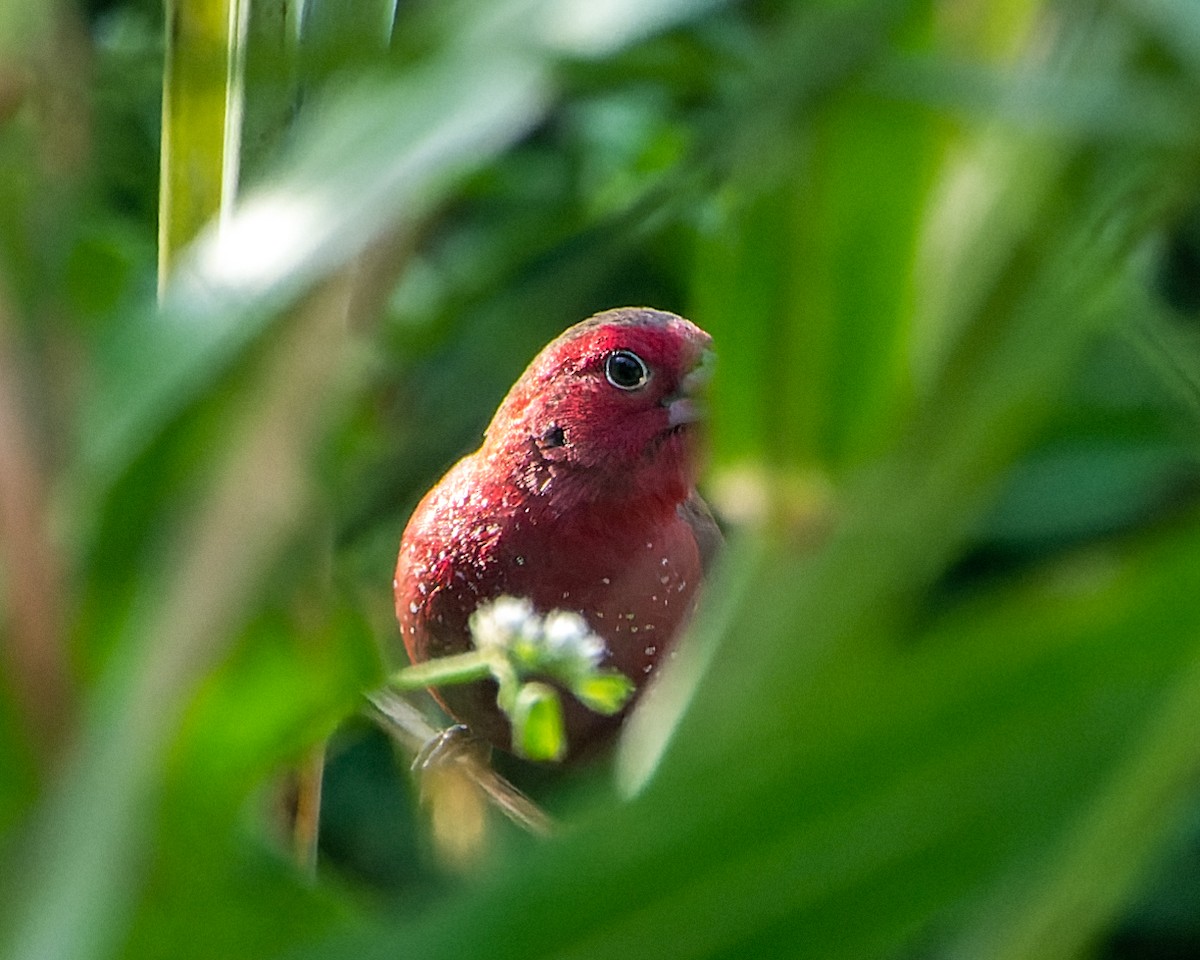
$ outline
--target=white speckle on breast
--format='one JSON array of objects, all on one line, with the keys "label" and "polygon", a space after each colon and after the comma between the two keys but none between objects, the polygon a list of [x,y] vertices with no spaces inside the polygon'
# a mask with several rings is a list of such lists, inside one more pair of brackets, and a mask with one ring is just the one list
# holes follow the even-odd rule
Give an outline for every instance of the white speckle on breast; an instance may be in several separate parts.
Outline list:
[{"label": "white speckle on breast", "polygon": [[409,603],[409,612],[415,615],[419,609],[419,605],[414,601]]}]

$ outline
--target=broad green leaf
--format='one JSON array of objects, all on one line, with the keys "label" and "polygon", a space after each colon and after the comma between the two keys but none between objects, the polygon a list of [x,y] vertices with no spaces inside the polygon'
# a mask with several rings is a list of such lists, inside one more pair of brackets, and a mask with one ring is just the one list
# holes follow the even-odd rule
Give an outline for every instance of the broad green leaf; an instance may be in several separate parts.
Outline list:
[{"label": "broad green leaf", "polygon": [[220,229],[210,229],[180,264],[173,284],[165,291],[161,312],[148,309],[115,332],[107,351],[113,359],[83,415],[80,456],[89,487],[108,482],[195,393],[211,384],[280,311],[309,289],[316,279],[343,265],[401,219],[412,224],[431,208],[438,194],[525,130],[543,107],[546,83],[536,64],[500,55],[467,63],[450,58],[423,73],[367,82],[314,110],[305,130],[271,182],[248,194]]}]

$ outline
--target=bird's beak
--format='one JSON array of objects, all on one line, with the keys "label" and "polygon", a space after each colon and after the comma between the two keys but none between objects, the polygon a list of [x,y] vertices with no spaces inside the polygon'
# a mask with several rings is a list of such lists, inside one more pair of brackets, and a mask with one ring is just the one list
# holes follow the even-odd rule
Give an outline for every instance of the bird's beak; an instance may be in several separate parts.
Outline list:
[{"label": "bird's beak", "polygon": [[703,420],[705,413],[701,398],[711,380],[716,359],[714,350],[704,348],[697,363],[681,380],[677,391],[664,399],[663,403],[667,407],[669,427],[673,427]]}]

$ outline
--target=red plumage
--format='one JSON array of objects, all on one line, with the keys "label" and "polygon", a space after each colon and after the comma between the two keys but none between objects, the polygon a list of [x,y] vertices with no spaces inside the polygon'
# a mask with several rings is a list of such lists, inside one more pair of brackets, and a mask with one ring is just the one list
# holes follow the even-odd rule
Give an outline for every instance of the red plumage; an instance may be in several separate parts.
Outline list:
[{"label": "red plumage", "polygon": [[[468,618],[480,603],[503,594],[528,598],[541,614],[554,609],[576,610],[608,645],[607,661],[641,686],[692,612],[706,557],[721,536],[694,488],[698,413],[693,394],[706,375],[712,339],[692,323],[673,314],[644,308],[625,308],[601,313],[570,328],[537,356],[500,404],[479,450],[458,462],[418,505],[404,531],[395,578],[396,611],[404,643],[414,663],[471,649]],[[508,750],[511,732],[496,704],[494,684],[481,682],[436,693],[449,712],[479,735]],[[593,714],[564,694],[568,739],[572,753],[614,730],[620,719]]]}]

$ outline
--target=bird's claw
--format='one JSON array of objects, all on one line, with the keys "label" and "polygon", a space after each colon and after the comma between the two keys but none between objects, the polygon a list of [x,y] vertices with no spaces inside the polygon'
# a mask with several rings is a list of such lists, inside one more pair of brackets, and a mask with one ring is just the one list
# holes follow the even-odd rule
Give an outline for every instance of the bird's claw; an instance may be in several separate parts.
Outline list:
[{"label": "bird's claw", "polygon": [[428,740],[418,752],[411,765],[413,771],[424,774],[433,769],[446,767],[464,760],[473,760],[486,766],[490,760],[491,744],[480,738],[465,724],[454,724],[442,730]]}]

